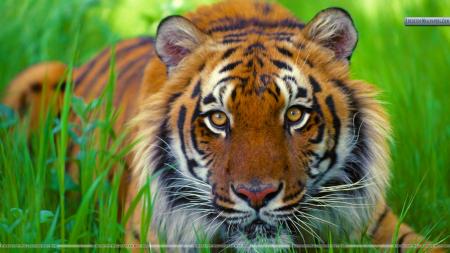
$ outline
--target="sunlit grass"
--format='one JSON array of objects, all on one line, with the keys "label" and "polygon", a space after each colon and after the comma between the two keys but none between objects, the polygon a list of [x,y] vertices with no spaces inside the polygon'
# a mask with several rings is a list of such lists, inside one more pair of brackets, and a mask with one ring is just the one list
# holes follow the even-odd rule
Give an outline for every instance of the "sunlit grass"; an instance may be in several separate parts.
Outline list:
[{"label": "sunlit grass", "polygon": [[[403,16],[443,16],[443,10],[450,9],[449,2],[432,2],[416,0],[412,3],[400,2],[392,5],[387,1],[359,5],[353,1],[344,1],[337,3],[331,1],[311,2],[281,1],[304,21],[310,19],[320,9],[337,5],[349,10],[360,33],[360,40],[352,60],[352,74],[354,78],[366,80],[380,88],[382,98],[389,112],[394,131],[392,147],[392,179],[388,202],[404,221],[429,238],[449,242],[450,214],[449,170],[450,160],[450,101],[447,97],[449,93],[450,31],[447,27],[404,27]],[[28,138],[27,122],[18,120],[7,108],[0,107],[0,222],[0,243],[123,243],[126,221],[131,217],[128,210],[121,221],[117,220],[119,179],[124,167],[123,157],[133,144],[123,146],[126,133],[112,133],[117,110],[111,107],[115,76],[112,70],[109,85],[101,97],[87,104],[77,97],[66,96],[61,120],[57,120],[53,115],[43,115],[42,125]],[[167,15],[193,9],[197,2],[145,1],[82,1],[26,0],[19,4],[12,0],[3,0],[0,4],[0,90],[22,69],[33,63],[45,60],[59,60],[78,65],[118,38],[154,32],[158,20]],[[148,205],[141,231],[143,239],[150,220],[152,206],[148,186],[138,193],[138,198],[144,198]],[[80,167],[79,179],[75,180],[65,172],[69,159]],[[79,145],[80,151],[76,157],[69,157],[70,141]],[[76,120],[68,118],[69,109],[75,113]],[[114,177],[108,176],[111,170],[115,171]],[[126,17],[133,17],[125,22]]]}]

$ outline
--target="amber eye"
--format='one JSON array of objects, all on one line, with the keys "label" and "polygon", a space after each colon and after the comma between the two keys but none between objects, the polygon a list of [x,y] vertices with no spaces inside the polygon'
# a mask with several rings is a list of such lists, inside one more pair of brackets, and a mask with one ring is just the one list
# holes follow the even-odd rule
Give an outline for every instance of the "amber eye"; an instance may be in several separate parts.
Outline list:
[{"label": "amber eye", "polygon": [[289,122],[293,123],[297,122],[302,119],[302,117],[303,113],[301,109],[297,107],[292,107],[288,109],[286,113],[286,117],[289,121]]},{"label": "amber eye", "polygon": [[214,111],[216,112],[212,112],[209,116],[210,121],[217,127],[222,127],[226,125],[228,121],[228,119],[225,113],[220,111]]}]

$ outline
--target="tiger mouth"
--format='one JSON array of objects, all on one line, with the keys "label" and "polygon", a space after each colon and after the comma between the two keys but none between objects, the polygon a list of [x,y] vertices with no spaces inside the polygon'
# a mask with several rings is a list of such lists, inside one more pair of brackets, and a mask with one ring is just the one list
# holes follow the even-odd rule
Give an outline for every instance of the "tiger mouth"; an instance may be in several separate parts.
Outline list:
[{"label": "tiger mouth", "polygon": [[277,234],[277,229],[276,227],[265,222],[260,219],[256,219],[256,220],[242,228],[242,231],[246,236],[249,240],[252,240],[264,238],[275,238]]}]

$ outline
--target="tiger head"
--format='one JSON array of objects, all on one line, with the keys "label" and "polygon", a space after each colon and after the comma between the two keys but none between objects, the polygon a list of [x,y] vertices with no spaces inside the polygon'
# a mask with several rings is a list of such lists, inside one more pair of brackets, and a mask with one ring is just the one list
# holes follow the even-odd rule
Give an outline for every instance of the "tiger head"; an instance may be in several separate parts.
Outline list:
[{"label": "tiger head", "polygon": [[159,91],[149,97],[140,114],[140,124],[146,122],[140,131],[142,143],[137,148],[135,173],[143,182],[152,175],[157,175],[153,191],[155,195],[154,226],[167,232],[168,239],[175,243],[195,241],[195,231],[205,230],[208,235],[218,234],[221,240],[232,243],[252,242],[261,239],[271,242],[300,242],[312,237],[319,240],[324,227],[332,227],[341,232],[345,228],[359,226],[366,217],[367,208],[383,194],[387,178],[387,155],[386,138],[388,126],[383,111],[374,97],[374,90],[364,82],[349,80],[349,61],[357,42],[357,32],[348,13],[340,8],[332,8],[321,11],[306,25],[299,22],[285,10],[275,5],[265,5],[244,16],[239,8],[226,9],[227,17],[213,17],[211,9],[201,9],[186,17],[172,16],[162,21],[158,29],[155,47],[160,60],[149,67],[159,66],[160,71],[152,76],[163,75],[168,77]]}]

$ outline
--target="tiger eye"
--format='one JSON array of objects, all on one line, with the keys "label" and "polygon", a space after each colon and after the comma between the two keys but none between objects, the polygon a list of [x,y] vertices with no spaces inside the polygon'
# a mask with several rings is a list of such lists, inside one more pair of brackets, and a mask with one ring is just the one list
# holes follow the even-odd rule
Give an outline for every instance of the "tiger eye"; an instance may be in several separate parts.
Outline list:
[{"label": "tiger eye", "polygon": [[287,119],[291,122],[296,122],[300,120],[302,116],[303,113],[302,112],[298,107],[292,107],[287,110],[286,115]]},{"label": "tiger eye", "polygon": [[216,126],[220,127],[224,126],[227,123],[228,119],[225,113],[223,112],[219,112],[213,112],[209,117],[212,123]]}]

